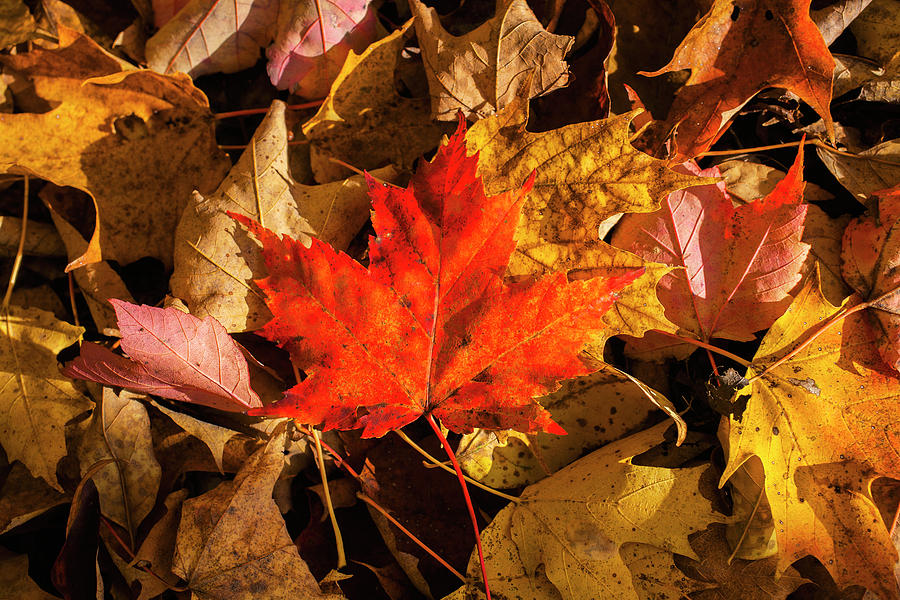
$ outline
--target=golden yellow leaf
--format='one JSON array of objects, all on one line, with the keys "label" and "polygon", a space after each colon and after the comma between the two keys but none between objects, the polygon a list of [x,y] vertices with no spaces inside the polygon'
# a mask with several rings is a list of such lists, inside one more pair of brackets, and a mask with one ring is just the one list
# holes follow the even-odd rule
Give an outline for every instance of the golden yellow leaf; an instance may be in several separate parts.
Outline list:
[{"label": "golden yellow leaf", "polygon": [[455,121],[457,112],[461,110],[467,118],[483,118],[503,109],[512,102],[522,81],[531,76],[529,97],[535,97],[565,86],[568,82],[568,66],[564,59],[574,43],[574,37],[552,34],[545,30],[525,0],[497,0],[494,17],[463,36],[455,36],[446,31],[438,19],[437,11],[416,0],[411,0],[410,4],[430,90],[432,116],[439,120]]},{"label": "golden yellow leaf", "polygon": [[[631,459],[658,444],[669,424],[665,423],[605,446],[544,480],[527,488],[517,503],[504,508],[482,534],[490,586],[495,596],[561,600],[593,598],[608,600],[633,600],[638,598],[630,572],[620,553],[621,545],[630,542],[644,543],[696,558],[688,542],[687,536],[725,518],[714,511],[711,501],[701,494],[699,483],[706,466],[675,469],[635,465]],[[470,582],[458,597],[479,598],[484,596],[477,589],[481,582],[477,555],[472,555],[468,572]]]},{"label": "golden yellow leaf", "polygon": [[138,395],[126,390],[117,395],[109,387],[104,387],[91,419],[78,442],[77,454],[82,475],[86,475],[96,463],[111,458],[115,461],[100,468],[91,475],[99,494],[101,512],[110,519],[121,525],[133,534],[138,526],[154,507],[161,476],[161,468],[154,455],[148,414]]},{"label": "golden yellow leaf", "polygon": [[195,597],[201,598],[237,600],[259,598],[286,600],[325,598],[289,535],[282,517],[272,498],[272,490],[284,464],[283,450],[285,437],[283,429],[264,446],[251,456],[232,481],[223,482],[213,490],[184,502],[176,543],[172,572],[186,580]]},{"label": "golden yellow leaf", "polygon": [[2,57],[6,68],[33,84],[33,94],[16,96],[22,112],[0,115],[0,128],[4,129],[6,143],[0,146],[0,172],[29,173],[62,186],[72,186],[87,192],[94,198],[99,225],[92,238],[87,257],[75,266],[98,260],[102,247],[102,257],[126,264],[145,256],[152,256],[171,266],[174,226],[193,189],[211,192],[224,174],[228,163],[214,140],[211,116],[206,98],[184,75],[166,76],[143,70],[123,70],[121,62],[88,38],[61,27],[59,49],[49,50],[38,48],[26,53]]},{"label": "golden yellow leaf", "polygon": [[11,306],[0,313],[0,387],[0,440],[10,460],[20,460],[35,476],[43,478],[53,488],[63,491],[56,478],[56,464],[67,453],[64,426],[69,420],[90,407],[90,401],[77,391],[70,380],[60,375],[56,357],[59,352],[80,339],[84,329],[58,320],[51,314],[39,309]]},{"label": "golden yellow leaf", "polygon": [[394,77],[402,59],[401,52],[413,33],[412,19],[394,33],[372,44],[360,54],[350,52],[325,101],[315,116],[303,125],[303,133],[310,140],[312,165],[317,181],[326,182],[346,178],[350,171],[329,161],[329,157],[339,159],[359,169],[372,169],[390,163],[406,169],[425,151],[437,146],[442,134],[452,131],[451,125],[432,122],[428,98],[404,98],[395,91]]},{"label": "golden yellow leaf", "polygon": [[54,507],[65,503],[70,500],[67,496],[48,486],[44,480],[31,475],[23,464],[16,462],[8,467],[3,484],[0,488],[0,534],[5,533]]},{"label": "golden yellow leaf", "polygon": [[[290,175],[287,128],[285,120],[286,105],[280,101],[274,101],[267,115],[254,134],[247,149],[214,194],[206,197],[196,193],[181,218],[175,236],[175,269],[170,281],[172,292],[187,303],[194,315],[200,317],[213,316],[230,331],[255,330],[272,318],[260,293],[252,282],[267,275],[259,243],[243,231],[225,211],[247,215],[277,233],[308,241],[308,235],[314,235],[343,251],[369,218],[370,203],[364,178],[358,175],[342,181],[313,186],[296,183]],[[373,171],[372,176],[389,180],[396,178],[396,171],[389,167]]]},{"label": "golden yellow leaf", "polygon": [[721,481],[725,482],[752,455],[760,458],[765,471],[765,490],[771,507],[778,544],[778,569],[780,573],[799,558],[811,553],[825,565],[839,586],[862,585],[885,598],[897,598],[898,592],[892,570],[898,555],[871,495],[871,483],[877,476],[900,477],[900,455],[897,451],[900,380],[884,365],[858,312],[830,327],[785,363],[771,366],[838,313],[860,302],[854,295],[839,308],[830,304],[822,294],[814,276],[765,336],[747,376],[751,385],[736,392],[736,400],[746,401],[746,409],[724,421],[720,434],[729,460]]}]

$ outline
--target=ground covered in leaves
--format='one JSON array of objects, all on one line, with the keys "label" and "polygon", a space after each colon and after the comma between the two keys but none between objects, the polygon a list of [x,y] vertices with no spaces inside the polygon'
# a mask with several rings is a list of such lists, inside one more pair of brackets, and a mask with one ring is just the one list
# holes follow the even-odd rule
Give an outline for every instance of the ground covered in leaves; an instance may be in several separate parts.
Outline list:
[{"label": "ground covered in leaves", "polygon": [[[212,0],[0,0],[0,526],[0,598],[303,598],[476,600],[487,597],[470,517],[478,522],[491,597],[501,599],[899,599],[900,427],[900,3],[893,0]],[[452,448],[472,494],[471,516],[443,443]]]}]

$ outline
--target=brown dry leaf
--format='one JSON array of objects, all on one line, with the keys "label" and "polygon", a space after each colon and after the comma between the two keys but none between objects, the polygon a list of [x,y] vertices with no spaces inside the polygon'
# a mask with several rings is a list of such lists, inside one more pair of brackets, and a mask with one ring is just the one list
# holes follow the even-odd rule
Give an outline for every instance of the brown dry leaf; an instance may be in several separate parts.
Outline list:
[{"label": "brown dry leaf", "polygon": [[627,543],[622,545],[620,553],[631,574],[639,574],[631,578],[637,593],[636,598],[658,600],[683,600],[694,597],[690,594],[714,587],[713,585],[690,578],[675,565],[672,553],[652,545],[640,543]]},{"label": "brown dry leaf", "polygon": [[[30,173],[62,186],[71,186],[87,192],[94,198],[99,224],[92,237],[88,256],[75,266],[98,260],[102,247],[102,257],[125,264],[147,255],[158,258],[166,265],[172,265],[173,234],[177,218],[195,188],[207,194],[218,184],[228,164],[215,142],[210,111],[205,96],[184,75],[164,76],[149,71],[123,70],[120,62],[90,39],[66,29],[60,29],[60,48],[53,50],[37,48],[27,53],[1,57],[4,65],[33,84],[32,92],[19,94],[16,99],[20,113],[0,115],[0,124],[10,142],[0,147],[0,172]],[[28,142],[36,136],[42,140],[41,145]]]},{"label": "brown dry leaf", "polygon": [[[259,292],[252,282],[265,276],[266,272],[259,244],[238,227],[226,211],[242,214],[260,222],[277,233],[308,241],[307,235],[315,235],[340,250],[344,250],[369,218],[370,203],[363,178],[359,175],[343,181],[308,187],[294,182],[289,171],[288,138],[285,120],[286,105],[280,101],[274,101],[267,115],[254,134],[247,149],[214,194],[206,197],[196,193],[181,218],[175,236],[175,270],[170,281],[172,292],[186,302],[196,317],[213,316],[231,332],[258,329],[272,318]],[[397,176],[392,168],[373,171],[373,176],[390,180]]]},{"label": "brown dry leaf", "polygon": [[395,74],[402,60],[401,53],[413,32],[411,19],[394,33],[372,44],[360,54],[350,52],[325,101],[315,116],[303,125],[303,133],[310,140],[312,167],[318,182],[327,182],[345,178],[349,174],[348,170],[329,161],[329,157],[339,159],[359,169],[372,169],[390,163],[406,169],[422,154],[438,145],[442,134],[452,132],[450,125],[431,121],[429,99],[401,97],[395,89]]},{"label": "brown dry leaf", "polygon": [[[641,574],[630,572],[620,552],[620,547],[627,542],[645,543],[691,557],[696,557],[687,540],[688,535],[726,518],[714,512],[712,502],[702,495],[698,486],[707,466],[675,469],[635,465],[631,459],[660,443],[669,423],[662,424],[608,445],[577,461],[547,479],[526,488],[519,502],[503,509],[482,535],[489,582],[495,596],[561,600],[593,598],[608,600],[633,600],[638,597],[632,578]],[[477,557],[474,553],[468,568],[469,584],[455,597],[480,598],[484,595],[478,590],[481,580]],[[672,584],[671,593],[678,594],[681,589]]]},{"label": "brown dry leaf", "polygon": [[[15,462],[9,466],[3,482],[0,486],[0,534],[5,533],[56,506],[63,504],[68,501],[68,497],[47,485],[42,479],[32,476],[21,462]],[[1,584],[0,589],[4,589]]]},{"label": "brown dry leaf", "polygon": [[552,418],[566,430],[567,435],[561,436],[543,433],[531,436],[512,431],[501,432],[481,430],[463,436],[457,451],[459,462],[469,476],[493,488],[512,488],[530,484],[549,476],[584,454],[637,431],[651,419],[655,411],[639,388],[616,369],[608,367],[588,376],[565,381],[559,390],[541,399],[542,406],[551,412]]},{"label": "brown dry leaf", "polygon": [[0,589],[4,598],[20,600],[56,600],[56,596],[46,592],[35,583],[28,575],[29,565],[28,555],[17,555],[4,548],[0,548]]},{"label": "brown dry leaf", "polygon": [[855,156],[840,155],[820,148],[816,149],[818,156],[839,182],[862,203],[872,207],[867,200],[873,192],[895,186],[900,179],[900,140],[889,140],[859,153]]},{"label": "brown dry leaf", "polygon": [[[134,299],[122,280],[107,262],[103,260],[74,270],[73,275],[89,309],[95,325],[101,333],[117,332],[118,328],[115,313],[108,300],[112,297],[134,303]],[[88,241],[83,238],[81,233],[66,220],[55,208],[72,204],[72,195],[79,193],[69,188],[61,188],[49,182],[40,192],[40,196],[48,209],[59,234],[67,250],[69,261],[74,261],[88,251]]]},{"label": "brown dry leaf", "polygon": [[637,150],[630,143],[629,124],[638,113],[632,112],[602,120],[571,125],[547,132],[533,133],[526,130],[528,118],[527,87],[522,86],[515,101],[499,114],[477,122],[467,131],[466,140],[469,153],[479,152],[479,175],[483,177],[486,193],[495,194],[518,188],[536,170],[534,189],[526,198],[516,236],[519,243],[509,265],[508,274],[514,276],[580,268],[586,260],[583,256],[595,251],[600,223],[615,214],[625,212],[651,212],[659,208],[659,202],[670,192],[691,186],[709,183],[710,179],[677,173],[667,168],[664,162]]},{"label": "brown dry leaf", "polygon": [[80,339],[84,329],[58,320],[51,314],[39,309],[12,306],[0,313],[0,423],[0,440],[10,461],[19,460],[36,476],[44,479],[53,488],[63,491],[56,478],[56,466],[60,459],[67,454],[64,426],[69,420],[90,407],[90,401],[79,393],[68,379],[60,376],[56,356],[59,352]]},{"label": "brown dry leaf", "polygon": [[154,455],[147,410],[139,400],[140,396],[124,389],[117,396],[111,388],[103,387],[92,417],[83,430],[76,452],[83,477],[87,475],[92,466],[105,459],[113,458],[114,462],[104,466],[91,475],[99,493],[102,513],[132,533],[154,507],[161,476],[161,468]]},{"label": "brown dry leaf", "polygon": [[167,416],[185,431],[200,440],[209,448],[219,472],[224,472],[223,465],[223,458],[227,442],[239,432],[220,426],[193,417],[187,414],[170,409],[156,402],[151,402],[153,406]]},{"label": "brown dry leaf", "polygon": [[36,28],[36,24],[26,4],[21,0],[0,0],[0,49],[4,49],[31,39]]},{"label": "brown dry leaf", "polygon": [[887,64],[900,47],[900,6],[895,0],[873,0],[869,6],[858,16],[850,26],[857,43],[857,53],[862,56],[876,60],[883,64]]},{"label": "brown dry leaf", "polygon": [[436,9],[427,7],[418,0],[411,0],[410,4],[431,93],[431,114],[435,119],[454,121],[460,109],[466,117],[472,119],[484,118],[502,110],[513,101],[518,90],[524,80],[531,77],[529,97],[535,97],[565,86],[568,81],[568,66],[564,59],[574,43],[574,37],[551,34],[544,29],[525,0],[497,0],[494,17],[472,31],[458,37],[447,32],[441,24]]},{"label": "brown dry leaf", "polygon": [[[55,229],[51,224],[38,221],[28,221],[27,226],[27,233],[23,253],[27,256],[48,256],[52,257],[65,256],[66,252],[65,247]],[[0,256],[14,256],[17,252],[21,234],[22,219],[9,216],[0,216]]]},{"label": "brown dry leaf", "polygon": [[24,287],[16,287],[13,291],[11,298],[10,304],[26,308],[38,308],[52,314],[61,320],[67,318],[67,311],[60,298],[50,285],[44,284],[38,286],[26,288]]},{"label": "brown dry leaf", "polygon": [[[898,598],[898,590],[892,576],[897,553],[871,495],[871,482],[879,476],[898,477],[900,469],[896,447],[897,410],[900,388],[896,373],[885,368],[859,312],[827,329],[805,348],[736,392],[736,399],[747,402],[744,411],[725,419],[719,433],[729,459],[722,478],[723,483],[753,455],[760,458],[765,471],[765,490],[770,503],[778,544],[778,572],[782,572],[794,561],[810,553],[825,565],[839,586],[863,585],[885,598]],[[782,317],[769,329],[746,376],[749,380],[792,350],[840,310],[821,295],[817,278],[813,276]],[[859,303],[859,298],[852,295],[843,306],[844,311]]]},{"label": "brown dry leaf", "polygon": [[172,569],[175,574],[185,579],[195,598],[236,600],[258,598],[286,600],[325,598],[289,536],[283,519],[271,496],[272,490],[284,464],[283,449],[286,438],[282,429],[263,447],[250,457],[232,481],[223,482],[213,490],[184,502]]},{"label": "brown dry leaf", "polygon": [[196,78],[202,75],[217,72],[232,73],[252,66],[260,59],[260,49],[268,45],[272,38],[279,9],[279,0],[254,0],[247,2],[221,2],[217,0],[192,0],[147,41],[146,52],[148,66],[155,71],[166,74],[182,72]]}]

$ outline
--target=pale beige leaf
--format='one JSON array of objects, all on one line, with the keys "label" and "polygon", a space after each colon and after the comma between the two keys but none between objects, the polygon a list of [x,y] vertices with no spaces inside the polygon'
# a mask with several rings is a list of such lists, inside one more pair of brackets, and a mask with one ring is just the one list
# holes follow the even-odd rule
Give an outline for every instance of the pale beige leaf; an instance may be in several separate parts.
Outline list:
[{"label": "pale beige leaf", "polygon": [[867,200],[873,192],[892,187],[900,180],[900,140],[895,139],[884,142],[861,152],[855,157],[840,155],[817,148],[818,156],[839,182],[863,204],[867,204]]}]

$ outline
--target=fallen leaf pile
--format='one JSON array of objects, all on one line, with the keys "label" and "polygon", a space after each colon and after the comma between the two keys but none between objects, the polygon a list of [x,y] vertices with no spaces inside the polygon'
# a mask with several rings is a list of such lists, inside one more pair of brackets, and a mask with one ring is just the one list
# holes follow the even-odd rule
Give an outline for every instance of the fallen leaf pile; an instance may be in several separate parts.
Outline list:
[{"label": "fallen leaf pile", "polygon": [[130,3],[0,0],[0,473],[0,598],[466,600],[517,598],[525,600],[900,600],[900,62],[900,5],[894,0],[485,0],[134,0]]}]

